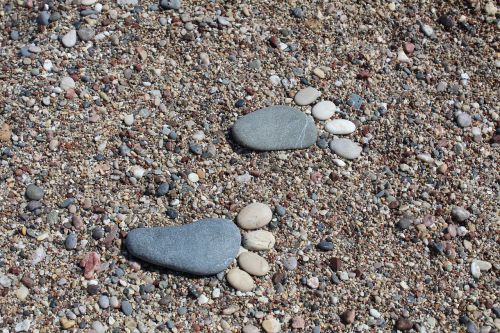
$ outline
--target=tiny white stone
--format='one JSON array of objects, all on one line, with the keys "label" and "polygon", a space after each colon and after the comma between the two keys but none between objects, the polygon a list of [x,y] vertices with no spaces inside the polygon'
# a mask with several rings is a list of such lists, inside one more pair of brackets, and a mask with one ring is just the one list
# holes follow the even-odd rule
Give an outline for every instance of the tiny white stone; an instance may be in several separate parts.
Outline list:
[{"label": "tiny white stone", "polygon": [[418,159],[423,162],[430,164],[430,163],[434,162],[434,158],[428,154],[419,154],[418,156],[417,154],[417,159]]},{"label": "tiny white stone", "polygon": [[125,114],[124,120],[123,118],[125,124],[128,126],[131,126],[134,122],[134,115],[132,114],[127,114],[126,116]]},{"label": "tiny white stone", "polygon": [[490,262],[477,259],[473,260],[476,264],[480,270],[481,271],[488,271],[492,268],[492,264]]},{"label": "tiny white stone", "polygon": [[273,248],[275,243],[275,238],[273,234],[268,231],[262,230],[257,230],[250,232],[246,233],[243,237],[243,245],[246,249],[251,250],[257,251],[264,250],[269,250]]},{"label": "tiny white stone", "polygon": [[198,174],[194,173],[190,173],[188,176],[188,179],[192,182],[197,182],[199,181],[199,177]]},{"label": "tiny white stone", "polygon": [[103,5],[99,3],[97,3],[94,8],[96,11],[100,13],[102,11],[103,7]]},{"label": "tiny white stone", "polygon": [[214,288],[212,292],[212,297],[214,298],[218,298],[220,297],[221,291],[219,288]]},{"label": "tiny white stone", "polygon": [[98,1],[96,0],[81,0],[81,4],[85,6],[90,6],[96,3]]},{"label": "tiny white stone", "polygon": [[332,117],[335,112],[337,108],[337,107],[333,102],[329,101],[322,101],[318,103],[312,108],[312,113],[313,117],[319,120],[326,120]]},{"label": "tiny white stone", "polygon": [[348,120],[344,119],[335,119],[331,121],[330,121],[325,124],[325,130],[330,133],[336,135],[345,135],[353,133],[355,131],[356,127],[354,123]]},{"label": "tiny white stone", "polygon": [[201,141],[205,138],[205,133],[203,131],[199,131],[195,133],[192,137],[194,140]]},{"label": "tiny white stone", "polygon": [[281,80],[279,76],[275,75],[271,75],[269,79],[271,83],[275,86],[277,86],[281,84]]}]

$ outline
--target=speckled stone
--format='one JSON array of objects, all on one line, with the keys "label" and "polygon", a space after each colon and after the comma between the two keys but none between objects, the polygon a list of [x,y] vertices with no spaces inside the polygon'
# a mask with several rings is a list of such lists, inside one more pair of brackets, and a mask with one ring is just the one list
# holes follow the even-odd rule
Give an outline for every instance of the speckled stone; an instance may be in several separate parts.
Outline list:
[{"label": "speckled stone", "polygon": [[291,107],[285,106],[272,106],[255,111],[240,118],[235,123],[232,129],[233,138],[241,145],[254,150],[265,151],[278,150],[301,149],[306,148],[314,144],[317,138],[317,130],[315,126],[314,121],[311,117]]},{"label": "speckled stone", "polygon": [[129,231],[125,244],[130,254],[147,262],[177,271],[198,275],[212,275],[223,271],[234,259],[238,253],[241,241],[241,237],[239,229],[232,221],[223,219],[205,219],[190,224],[173,227],[139,228]]}]

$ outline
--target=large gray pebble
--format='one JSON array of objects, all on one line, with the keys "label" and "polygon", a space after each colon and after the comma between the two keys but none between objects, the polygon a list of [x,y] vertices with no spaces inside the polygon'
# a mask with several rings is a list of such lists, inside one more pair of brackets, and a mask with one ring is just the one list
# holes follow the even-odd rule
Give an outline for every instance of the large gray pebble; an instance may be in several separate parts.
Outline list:
[{"label": "large gray pebble", "polygon": [[27,186],[25,193],[26,197],[31,200],[37,201],[42,199],[44,195],[44,191],[43,188],[40,187],[35,185],[36,184],[31,184]]},{"label": "large gray pebble", "polygon": [[172,227],[140,228],[130,231],[125,241],[126,246],[130,254],[147,262],[177,271],[198,275],[213,275],[222,271],[231,263],[238,253],[241,241],[241,236],[238,228],[232,221],[224,219],[205,219],[187,225]]},{"label": "large gray pebble", "polygon": [[285,106],[271,106],[251,113],[242,117],[237,120],[232,129],[232,133],[235,140],[243,146],[254,150],[265,151],[277,150],[300,149],[308,147],[314,144],[317,138],[317,130],[315,126],[313,118],[291,107]]},{"label": "large gray pebble", "polygon": [[181,1],[179,0],[162,0],[160,4],[161,7],[165,9],[170,9],[179,10],[181,6]]}]

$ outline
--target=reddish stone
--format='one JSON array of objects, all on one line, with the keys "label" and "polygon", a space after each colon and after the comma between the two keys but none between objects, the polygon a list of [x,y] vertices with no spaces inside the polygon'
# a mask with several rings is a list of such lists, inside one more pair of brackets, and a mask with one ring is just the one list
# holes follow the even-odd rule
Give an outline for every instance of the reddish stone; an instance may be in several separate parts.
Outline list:
[{"label": "reddish stone", "polygon": [[275,48],[278,48],[280,43],[279,39],[275,36],[272,36],[269,40],[271,46]]},{"label": "reddish stone", "polygon": [[413,328],[414,324],[413,322],[407,319],[403,318],[400,318],[396,321],[395,328],[400,331],[405,331],[410,330]]},{"label": "reddish stone", "polygon": [[408,54],[412,54],[413,53],[415,49],[415,45],[412,43],[409,42],[405,43],[404,47],[404,51]]},{"label": "reddish stone", "polygon": [[333,271],[337,272],[341,270],[342,266],[341,258],[335,257],[330,260],[330,267]]},{"label": "reddish stone", "polygon": [[292,327],[295,329],[304,329],[305,327],[305,323],[304,319],[300,316],[295,316],[292,321]]},{"label": "reddish stone", "polygon": [[367,70],[363,70],[362,72],[358,73],[357,78],[358,76],[358,79],[366,80],[367,79],[371,76],[371,73]]},{"label": "reddish stone", "polygon": [[32,287],[34,283],[32,279],[25,275],[24,275],[21,280],[21,284],[22,282],[27,288],[31,288]]},{"label": "reddish stone", "polygon": [[80,261],[80,265],[84,270],[84,276],[87,280],[92,278],[95,271],[99,268],[100,264],[100,257],[98,253],[94,252],[90,252]]}]

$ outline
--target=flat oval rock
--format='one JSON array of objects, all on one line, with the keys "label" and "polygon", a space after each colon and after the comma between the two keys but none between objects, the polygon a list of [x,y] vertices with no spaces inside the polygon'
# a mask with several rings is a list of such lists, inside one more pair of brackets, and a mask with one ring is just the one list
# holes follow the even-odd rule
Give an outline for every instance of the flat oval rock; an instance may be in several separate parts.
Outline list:
[{"label": "flat oval rock", "polygon": [[270,222],[272,218],[272,212],[268,205],[261,203],[256,202],[248,205],[241,210],[237,217],[237,222],[240,227],[246,230],[250,230],[262,228]]},{"label": "flat oval rock", "polygon": [[362,147],[356,143],[349,139],[334,139],[330,144],[330,148],[333,152],[342,157],[349,160],[358,158],[362,151]]},{"label": "flat oval rock", "polygon": [[344,135],[353,133],[355,131],[356,127],[354,123],[348,120],[344,119],[336,119],[326,123],[325,128],[326,131],[332,134],[337,135]]},{"label": "flat oval rock", "polygon": [[241,236],[238,228],[232,221],[224,219],[205,219],[189,224],[180,226],[170,227],[138,228],[129,232],[125,241],[128,252],[133,256],[152,264],[173,270],[198,275],[214,275],[224,270],[234,259],[238,253],[241,241]]},{"label": "flat oval rock", "polygon": [[267,261],[262,257],[255,253],[251,252],[246,252],[241,254],[238,258],[238,263],[241,268],[248,273],[255,276],[262,276],[266,275],[269,271],[270,267]]},{"label": "flat oval rock", "polygon": [[285,106],[272,106],[255,111],[240,118],[235,123],[232,129],[233,138],[241,145],[254,150],[263,151],[298,149],[307,148],[315,143],[317,138],[317,130],[315,126],[313,118],[291,107]]},{"label": "flat oval rock", "polygon": [[258,230],[249,232],[244,235],[243,245],[246,249],[251,250],[257,251],[264,250],[269,250],[273,248],[275,243],[275,238],[273,234],[268,231],[262,230]]}]

